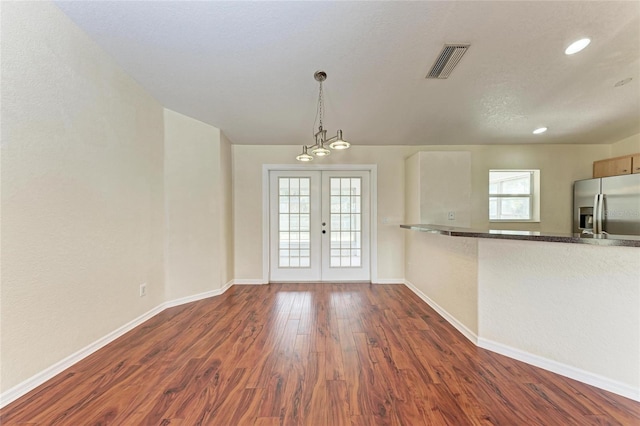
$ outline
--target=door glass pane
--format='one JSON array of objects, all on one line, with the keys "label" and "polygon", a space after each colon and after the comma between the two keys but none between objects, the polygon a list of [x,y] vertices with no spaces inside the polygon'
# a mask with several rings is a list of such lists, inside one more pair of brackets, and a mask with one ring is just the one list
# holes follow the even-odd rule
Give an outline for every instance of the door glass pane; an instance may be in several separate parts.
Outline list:
[{"label": "door glass pane", "polygon": [[339,213],[340,211],[341,206],[340,201],[340,197],[338,196],[331,196],[331,213]]},{"label": "door glass pane", "polygon": [[299,231],[300,229],[300,215],[296,214],[291,214],[289,215],[290,219],[290,224],[289,229],[292,231]]},{"label": "door glass pane", "polygon": [[340,229],[340,216],[338,215],[331,215],[331,229]]},{"label": "door glass pane", "polygon": [[289,183],[290,195],[294,195],[296,196],[300,195],[300,189],[299,191],[300,185],[300,179],[294,178],[293,179],[289,179]]},{"label": "door glass pane", "polygon": [[359,214],[351,214],[351,229],[355,231],[359,231],[361,230],[361,226],[360,221],[361,218]]},{"label": "door glass pane", "polygon": [[298,178],[280,177],[278,185],[279,189],[279,230],[278,234],[279,238],[278,245],[279,249],[278,264],[280,268],[310,268],[310,213],[309,198],[310,178]]},{"label": "door glass pane", "polygon": [[310,219],[308,214],[300,214],[299,217],[300,217],[299,222],[300,230],[304,231],[310,229],[310,223],[309,221]]},{"label": "door glass pane", "polygon": [[282,231],[288,231],[289,229],[289,223],[288,214],[280,214],[279,217],[280,225],[279,230]]},{"label": "door glass pane", "polygon": [[290,196],[289,199],[289,212],[294,213],[298,213],[299,211],[300,206],[299,197],[297,196]]},{"label": "door glass pane", "polygon": [[279,195],[283,196],[288,196],[289,194],[289,180],[287,179],[279,179]]},{"label": "door glass pane", "polygon": [[361,244],[361,178],[330,178],[331,202],[330,222],[331,226],[330,233],[331,248],[330,253],[330,268],[358,267],[362,266],[360,254]]},{"label": "door glass pane", "polygon": [[299,199],[300,207],[299,209],[300,213],[307,213],[307,215],[310,211],[310,200],[309,196],[300,196]]},{"label": "door glass pane", "polygon": [[280,196],[279,211],[281,214],[284,213],[288,213],[289,211],[289,197],[287,196]]},{"label": "door glass pane", "polygon": [[350,179],[346,178],[342,178],[341,180],[340,178],[341,184],[341,189],[340,194],[343,195],[351,195],[351,189],[352,191]]},{"label": "door glass pane", "polygon": [[351,228],[351,215],[347,214],[342,214],[341,217],[340,226],[340,230],[350,230]]},{"label": "door glass pane", "polygon": [[309,179],[301,179],[299,183],[300,193],[301,196],[306,196],[310,195],[310,184]]},{"label": "door glass pane", "polygon": [[332,178],[330,182],[330,195],[335,196],[340,194],[341,183],[339,179]]}]

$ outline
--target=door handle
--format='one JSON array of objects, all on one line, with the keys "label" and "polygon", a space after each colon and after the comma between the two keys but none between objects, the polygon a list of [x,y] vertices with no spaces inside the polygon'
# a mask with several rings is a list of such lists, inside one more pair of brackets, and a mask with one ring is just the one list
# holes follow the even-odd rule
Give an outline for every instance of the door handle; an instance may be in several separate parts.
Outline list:
[{"label": "door handle", "polygon": [[594,234],[601,234],[604,230],[604,219],[605,221],[604,212],[604,194],[596,194],[596,198],[595,211],[594,209],[595,215]]},{"label": "door handle", "polygon": [[593,219],[593,233],[598,235],[601,231],[601,225],[599,211],[599,194],[594,195]]}]

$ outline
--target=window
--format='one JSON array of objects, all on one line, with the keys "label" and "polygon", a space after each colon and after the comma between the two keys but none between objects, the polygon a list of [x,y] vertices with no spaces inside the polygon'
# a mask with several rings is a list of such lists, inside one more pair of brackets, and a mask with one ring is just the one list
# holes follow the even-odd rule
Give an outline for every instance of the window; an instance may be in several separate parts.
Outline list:
[{"label": "window", "polygon": [[539,183],[539,170],[490,170],[489,175],[489,221],[539,221],[539,197],[537,197]]}]

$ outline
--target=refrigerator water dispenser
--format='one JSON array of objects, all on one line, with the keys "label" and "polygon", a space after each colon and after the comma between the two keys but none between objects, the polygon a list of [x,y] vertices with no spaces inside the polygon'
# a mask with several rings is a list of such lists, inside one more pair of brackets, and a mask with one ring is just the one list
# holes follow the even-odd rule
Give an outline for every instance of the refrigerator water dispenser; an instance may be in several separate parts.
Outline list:
[{"label": "refrigerator water dispenser", "polygon": [[590,230],[593,229],[593,206],[588,207],[579,207],[579,229],[586,229]]}]

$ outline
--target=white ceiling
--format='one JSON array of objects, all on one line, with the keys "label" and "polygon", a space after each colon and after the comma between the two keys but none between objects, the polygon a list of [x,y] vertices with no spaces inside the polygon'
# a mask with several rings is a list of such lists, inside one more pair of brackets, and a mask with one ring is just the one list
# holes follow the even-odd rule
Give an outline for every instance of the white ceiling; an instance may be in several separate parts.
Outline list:
[{"label": "white ceiling", "polygon": [[[640,132],[640,2],[535,1],[477,2],[170,2],[55,2],[165,107],[221,128],[234,144],[311,144],[318,89],[313,73],[320,69],[327,71],[325,127],[331,133],[342,127],[345,139],[355,144],[374,145],[549,143],[609,143]],[[444,43],[466,42],[472,46],[447,80],[424,79]],[[593,39],[585,51],[569,57],[563,53],[567,45],[583,36]],[[539,125],[550,128],[543,136],[530,134]],[[614,87],[615,82],[632,76],[633,81],[621,87]]]}]

